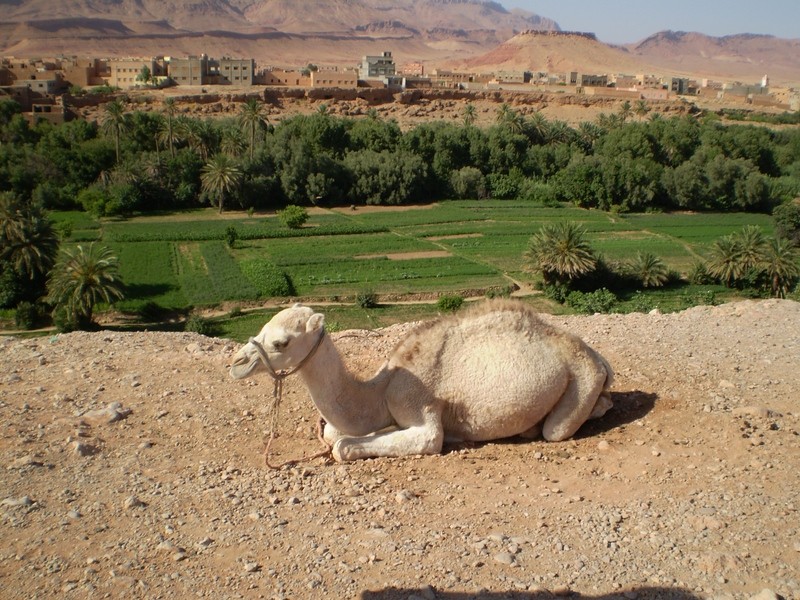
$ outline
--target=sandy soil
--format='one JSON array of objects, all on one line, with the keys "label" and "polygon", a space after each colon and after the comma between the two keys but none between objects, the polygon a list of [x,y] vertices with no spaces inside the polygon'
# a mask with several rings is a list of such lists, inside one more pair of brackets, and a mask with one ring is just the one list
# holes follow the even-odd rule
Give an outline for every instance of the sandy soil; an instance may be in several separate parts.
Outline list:
[{"label": "sandy soil", "polygon": [[[800,598],[800,444],[797,402],[800,385],[800,303],[772,300],[693,308],[681,313],[545,317],[580,335],[606,356],[616,371],[612,412],[581,429],[576,439],[560,443],[508,441],[448,449],[440,456],[371,460],[341,466],[319,459],[274,471],[263,464],[272,383],[265,378],[233,381],[226,371],[238,343],[186,333],[76,333],[33,339],[0,338],[0,589],[2,598],[343,598],[386,599],[549,598],[552,594],[590,598]],[[299,379],[287,379],[273,462],[316,453],[315,412]],[[369,376],[411,324],[379,330],[334,333],[334,340],[354,372]]]}]

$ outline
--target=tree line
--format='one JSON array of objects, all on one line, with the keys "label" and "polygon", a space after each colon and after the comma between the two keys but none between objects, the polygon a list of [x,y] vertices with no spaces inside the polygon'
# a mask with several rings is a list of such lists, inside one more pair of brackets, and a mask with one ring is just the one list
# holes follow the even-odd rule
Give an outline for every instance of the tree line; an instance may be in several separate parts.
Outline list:
[{"label": "tree line", "polygon": [[573,127],[538,113],[526,116],[506,103],[499,106],[492,126],[475,127],[476,107],[467,103],[458,120],[424,123],[404,132],[395,120],[381,119],[373,109],[365,119],[331,116],[323,103],[315,114],[292,116],[272,125],[266,103],[252,97],[242,104],[236,117],[211,120],[186,116],[172,99],[166,99],[162,110],[143,112],[120,97],[105,104],[99,122],[73,121],[58,126],[41,121],[30,127],[11,101],[0,101],[0,190],[47,208],[79,208],[99,216],[118,215],[213,205],[221,209],[277,209],[288,205],[337,204],[405,204],[451,198],[521,198],[545,204],[568,201],[582,207],[619,211],[686,210],[769,212],[778,205],[800,195],[800,132],[796,128],[774,131],[761,126],[724,124],[714,115],[668,117],[649,112],[646,103],[624,104],[619,111]]},{"label": "tree line", "polygon": [[[467,103],[458,122],[433,121],[403,132],[396,120],[381,119],[374,110],[360,120],[331,116],[323,103],[315,114],[290,117],[273,126],[265,103],[253,97],[243,103],[236,117],[214,120],[193,118],[181,113],[173,100],[167,98],[161,111],[140,112],[119,98],[105,104],[99,122],[78,120],[55,126],[43,120],[29,126],[14,101],[0,101],[0,307],[17,307],[18,320],[30,323],[46,309],[62,331],[91,326],[94,305],[122,298],[125,290],[117,274],[117,259],[105,248],[89,245],[59,252],[60,237],[47,216],[48,209],[83,209],[97,216],[120,216],[209,205],[223,209],[279,209],[287,224],[305,216],[299,207],[317,204],[399,204],[447,199],[515,198],[545,205],[570,202],[582,207],[622,212],[654,210],[773,211],[778,235],[773,241],[752,228],[716,241],[709,260],[698,264],[690,276],[693,281],[715,281],[731,287],[765,290],[782,297],[796,284],[798,273],[796,248],[800,235],[800,159],[800,130],[773,130],[750,125],[724,125],[712,116],[665,117],[649,113],[646,103],[624,104],[620,111],[574,127],[537,113],[526,117],[506,103],[499,106],[492,126],[475,127],[476,108]],[[527,256],[532,267],[540,272],[549,296],[586,306],[585,290],[595,290],[589,305],[614,301],[601,286],[607,281],[632,282],[643,288],[663,286],[672,276],[658,257],[641,253],[624,265],[608,265],[590,249],[576,225],[565,223],[533,234]]]}]

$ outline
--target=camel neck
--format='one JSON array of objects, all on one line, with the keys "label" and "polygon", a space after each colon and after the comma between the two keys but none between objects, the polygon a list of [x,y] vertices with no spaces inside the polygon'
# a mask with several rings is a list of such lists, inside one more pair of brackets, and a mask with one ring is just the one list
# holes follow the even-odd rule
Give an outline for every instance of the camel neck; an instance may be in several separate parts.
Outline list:
[{"label": "camel neck", "polygon": [[337,349],[329,335],[325,335],[315,353],[298,373],[308,389],[315,405],[326,421],[338,430],[348,435],[364,435],[394,424],[388,411],[379,378],[363,381],[353,376],[346,368]]}]

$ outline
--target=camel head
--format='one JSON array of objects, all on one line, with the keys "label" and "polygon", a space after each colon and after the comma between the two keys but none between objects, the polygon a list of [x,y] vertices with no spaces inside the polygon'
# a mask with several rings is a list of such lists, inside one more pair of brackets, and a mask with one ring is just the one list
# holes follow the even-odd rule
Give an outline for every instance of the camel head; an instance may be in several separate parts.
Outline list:
[{"label": "camel head", "polygon": [[245,378],[260,370],[269,372],[270,367],[275,373],[298,368],[316,349],[324,334],[324,316],[301,304],[296,304],[290,308],[280,311],[263,327],[259,333],[240,349],[234,357],[230,370],[231,376],[236,379]]}]

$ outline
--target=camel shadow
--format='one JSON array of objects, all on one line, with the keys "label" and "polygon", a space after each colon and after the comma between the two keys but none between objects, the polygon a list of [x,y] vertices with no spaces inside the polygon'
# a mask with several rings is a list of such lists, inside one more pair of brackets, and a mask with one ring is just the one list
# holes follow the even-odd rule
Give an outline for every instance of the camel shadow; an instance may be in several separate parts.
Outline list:
[{"label": "camel shadow", "polygon": [[[557,595],[548,591],[526,592],[520,592],[512,591],[504,592],[482,591],[474,593],[462,592],[444,592],[436,591],[433,596],[431,588],[423,589],[409,589],[388,588],[377,591],[365,591],[360,595],[361,600],[406,600],[410,598],[435,598],[439,600],[547,600],[564,596],[563,594]],[[701,600],[701,597],[683,588],[651,587],[635,587],[628,590],[599,595],[584,595],[576,592],[568,594],[569,598],[589,600],[624,600],[630,597],[634,597],[638,600]]]},{"label": "camel shadow", "polygon": [[574,436],[574,439],[582,439],[588,437],[593,437],[621,427],[638,420],[645,416],[653,409],[658,398],[657,394],[638,390],[624,392],[611,392],[611,399],[614,406],[602,417],[586,421]]}]

